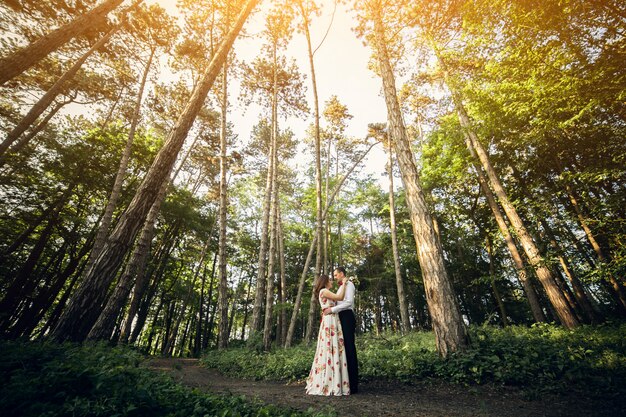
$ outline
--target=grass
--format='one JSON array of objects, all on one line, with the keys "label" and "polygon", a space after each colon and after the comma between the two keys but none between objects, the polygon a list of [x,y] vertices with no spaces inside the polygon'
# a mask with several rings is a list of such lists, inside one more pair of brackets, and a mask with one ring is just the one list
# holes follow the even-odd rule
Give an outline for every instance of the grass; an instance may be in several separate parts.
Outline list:
[{"label": "grass", "polygon": [[242,397],[213,395],[190,389],[174,382],[171,378],[139,366],[144,359],[142,355],[128,348],[114,348],[101,344],[84,346],[69,344],[41,344],[25,342],[0,342],[0,415],[17,417],[22,416],[52,417],[61,416],[217,416],[229,417],[244,416],[310,416],[323,414],[304,413],[251,401]]},{"label": "grass", "polygon": [[[514,326],[503,328],[488,326],[470,328],[471,345],[465,351],[453,354],[444,360],[437,355],[433,332],[413,332],[403,336],[389,333],[377,337],[370,335],[357,335],[357,345],[360,375],[363,380],[378,378],[398,380],[406,382],[434,379],[469,385],[491,383],[521,387],[542,392],[567,390],[578,387],[587,391],[611,395],[626,394],[626,324],[611,324],[600,326],[583,326],[572,331],[550,324],[542,324],[530,327]],[[308,375],[315,347],[302,345],[287,349],[277,348],[267,354],[242,347],[207,353],[202,360],[204,366],[219,369],[223,373],[244,378],[286,380],[302,380]]]}]

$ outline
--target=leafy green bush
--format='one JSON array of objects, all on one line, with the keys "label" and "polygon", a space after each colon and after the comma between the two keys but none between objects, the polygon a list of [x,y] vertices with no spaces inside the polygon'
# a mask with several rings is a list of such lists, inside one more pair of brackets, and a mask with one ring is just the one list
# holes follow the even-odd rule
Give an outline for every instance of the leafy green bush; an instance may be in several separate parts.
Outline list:
[{"label": "leafy green bush", "polygon": [[[606,392],[618,392],[626,387],[626,325],[583,326],[572,331],[550,324],[539,324],[531,327],[515,326],[504,328],[486,326],[470,328],[471,345],[467,350],[450,355],[447,359],[440,358],[436,352],[433,332],[413,332],[407,335],[385,334],[378,337],[364,335],[357,337],[357,346],[361,379],[380,378],[393,379],[408,382],[429,378],[442,379],[457,383],[497,383],[544,390],[559,389],[574,385]],[[307,347],[303,345],[288,349],[275,349],[269,353],[262,353],[244,348],[238,348],[209,352],[202,360],[205,366],[218,369],[229,375],[259,379],[302,380],[308,375],[315,348],[313,344]]]},{"label": "leafy green bush", "polygon": [[43,344],[16,342],[0,342],[0,415],[21,416],[209,416],[288,416],[308,415],[247,400],[242,397],[212,395],[189,389],[172,381],[170,377],[138,366],[143,359],[141,355],[127,348],[114,348],[104,345],[79,346],[70,344]]}]

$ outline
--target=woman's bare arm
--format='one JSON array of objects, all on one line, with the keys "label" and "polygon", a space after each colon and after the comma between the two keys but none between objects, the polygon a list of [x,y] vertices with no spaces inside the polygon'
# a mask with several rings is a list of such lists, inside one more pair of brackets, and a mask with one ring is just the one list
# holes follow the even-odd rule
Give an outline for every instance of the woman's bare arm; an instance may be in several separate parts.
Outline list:
[{"label": "woman's bare arm", "polygon": [[331,291],[327,289],[323,289],[321,293],[323,297],[330,299],[334,301],[341,301],[344,299],[345,295],[345,284],[341,285],[337,293],[336,294]]}]

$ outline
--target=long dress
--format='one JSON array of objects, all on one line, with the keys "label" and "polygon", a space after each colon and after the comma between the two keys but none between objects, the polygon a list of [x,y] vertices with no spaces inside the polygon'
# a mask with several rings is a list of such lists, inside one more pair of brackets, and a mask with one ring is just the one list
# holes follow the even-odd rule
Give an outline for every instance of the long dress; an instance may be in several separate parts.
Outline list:
[{"label": "long dress", "polygon": [[[315,356],[306,384],[306,393],[310,395],[349,395],[350,391],[349,380],[342,328],[337,314],[322,315],[319,331]],[[320,295],[318,298],[322,309],[336,305],[332,300],[325,298]]]}]

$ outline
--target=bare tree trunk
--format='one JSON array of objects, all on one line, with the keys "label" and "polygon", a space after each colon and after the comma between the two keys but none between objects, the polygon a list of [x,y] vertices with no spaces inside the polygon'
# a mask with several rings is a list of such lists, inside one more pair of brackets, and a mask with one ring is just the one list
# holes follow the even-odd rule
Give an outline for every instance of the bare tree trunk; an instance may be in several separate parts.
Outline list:
[{"label": "bare tree trunk", "polygon": [[11,330],[10,338],[22,336],[28,337],[53,304],[55,300],[59,295],[67,281],[77,271],[84,256],[88,253],[93,242],[95,231],[92,231],[84,244],[75,256],[70,255],[69,261],[63,270],[55,278],[48,289],[40,293],[34,301],[30,309],[25,313]]},{"label": "bare tree trunk", "polygon": [[[202,274],[201,289],[200,297],[198,306],[198,310],[196,324],[196,330],[193,348],[192,351],[194,357],[198,357],[200,354],[202,346],[203,318],[204,313],[203,311],[204,303],[204,299],[207,267],[205,263],[204,269]],[[204,261],[204,255],[200,263],[200,267]],[[205,247],[208,251],[208,241]]]},{"label": "bare tree trunk", "polygon": [[96,319],[106,295],[106,291],[136,236],[157,196],[158,191],[169,173],[193,123],[229,52],[234,41],[248,16],[259,0],[248,0],[233,27],[225,37],[198,84],[185,108],[152,165],[125,213],[121,217],[117,225],[95,263],[85,276],[81,287],[77,290],[52,334],[53,340],[83,340]]},{"label": "bare tree trunk", "polygon": [[268,236],[270,217],[270,204],[272,196],[272,182],[274,166],[273,151],[274,141],[272,141],[268,153],[268,166],[263,206],[263,211],[262,226],[260,238],[260,245],[258,261],[256,290],[250,332],[251,335],[260,330],[263,308],[263,301],[266,290],[266,264],[267,260]]},{"label": "bare tree trunk", "polygon": [[[136,276],[133,293],[131,299],[127,318],[124,322],[119,339],[120,343],[127,343],[129,339],[133,320],[139,309],[141,300],[149,283],[149,276],[146,272],[145,269],[150,251],[150,246],[156,232],[155,227],[156,220],[160,211],[160,207],[165,198],[169,184],[162,185],[156,200],[151,208],[145,221],[138,241],[134,249],[131,259],[127,265],[125,270],[120,279],[120,283],[131,283],[134,276]],[[115,300],[117,295],[115,292],[111,299]],[[119,295],[122,296],[122,288]]]},{"label": "bare tree trunk", "polygon": [[[0,145],[0,158],[4,155],[12,144],[25,132],[52,103],[57,96],[62,92],[69,82],[76,74],[82,66],[85,61],[97,50],[105,44],[115,32],[120,29],[121,24],[116,26],[101,38],[85,53],[57,80],[54,84],[32,107],[28,112],[7,135],[5,139]],[[23,142],[22,146],[26,145]]]},{"label": "bare tree trunk", "polygon": [[100,4],[71,22],[47,34],[31,44],[16,51],[4,58],[0,59],[0,85],[17,76],[42,60],[50,53],[73,38],[93,28],[94,24],[103,21],[107,14],[119,6],[125,0],[106,0]]},{"label": "bare tree trunk", "polygon": [[493,295],[499,309],[502,323],[505,327],[509,324],[507,315],[505,307],[503,302],[502,297],[497,287],[495,279],[495,262],[493,254],[493,250],[490,237],[487,234],[486,241],[486,248],[488,253],[489,259],[489,266],[490,280],[493,292]]},{"label": "bare tree trunk", "polygon": [[135,285],[127,317],[123,324],[119,338],[119,343],[127,343],[130,335],[132,322],[139,309],[139,305],[147,287],[149,277],[146,273],[145,268],[150,251],[150,246],[155,233],[155,226],[161,206],[167,194],[168,189],[179,173],[199,137],[198,135],[182,159],[176,171],[169,180],[162,184],[156,199],[149,211],[141,232],[140,237],[134,249],[131,257],[113,293],[88,336],[89,339],[97,339],[104,338],[112,331],[111,326],[127,301],[134,279]]},{"label": "bare tree trunk", "polygon": [[541,218],[539,219],[548,238],[559,259],[559,262],[566,276],[569,280],[572,286],[576,300],[584,312],[584,314],[589,322],[594,323],[600,322],[599,321],[597,313],[593,307],[582,284],[572,269],[568,261],[565,257],[551,227],[550,227],[545,219]]},{"label": "bare tree trunk", "polygon": [[272,111],[272,132],[271,136],[272,144],[271,148],[272,152],[273,166],[271,191],[270,212],[269,253],[265,309],[265,317],[263,331],[263,345],[265,351],[269,351],[271,346],[271,338],[273,323],[274,288],[275,280],[275,269],[277,234],[277,217],[279,200],[278,172],[279,170],[277,153],[279,131],[278,126],[278,78],[276,48],[276,44],[274,44],[273,55],[273,88]]},{"label": "bare tree trunk", "polygon": [[[56,104],[46,115],[43,120],[36,125],[28,134],[22,136],[10,149],[10,153],[15,153],[19,152],[38,134],[46,127],[51,119],[56,115],[58,111],[66,105],[72,102],[74,100],[66,100]],[[10,156],[5,153],[4,155],[0,156],[0,166],[4,165],[6,159]]]},{"label": "bare tree trunk", "polygon": [[131,154],[135,133],[140,117],[141,104],[145,87],[153,58],[157,48],[152,47],[149,57],[143,72],[133,112],[132,119],[127,140],[119,165],[114,184],[112,188],[96,238],[95,242],[89,257],[86,270],[89,270],[97,258],[106,241],[112,220],[115,208],[119,199]]},{"label": "bare tree trunk", "polygon": [[580,324],[562,292],[560,291],[553,275],[547,267],[543,257],[527,230],[515,208],[509,199],[489,159],[487,154],[472,128],[471,123],[458,92],[449,78],[445,62],[441,57],[437,46],[433,44],[432,46],[443,69],[446,82],[451,93],[457,112],[461,126],[466,130],[466,135],[469,140],[469,144],[476,154],[487,175],[490,184],[498,200],[502,206],[525,252],[530,263],[534,268],[539,279],[546,292],[551,303],[564,326],[571,329]]},{"label": "bare tree trunk", "polygon": [[252,286],[252,281],[254,273],[255,272],[253,272],[249,274],[248,286],[244,305],[244,313],[242,322],[242,326],[240,340],[244,341],[245,337],[245,331],[247,323],[248,315],[249,314],[248,305],[250,301],[250,294]]},{"label": "bare tree trunk", "polygon": [[400,258],[398,249],[395,210],[395,204],[393,178],[393,155],[391,145],[389,142],[388,153],[389,151],[389,163],[388,167],[389,179],[389,198],[390,220],[390,224],[392,244],[392,249],[394,261],[394,265],[396,280],[396,286],[402,325],[402,332],[408,332],[411,328],[407,302],[402,276]]},{"label": "bare tree trunk", "polygon": [[[286,348],[291,347],[295,330],[296,323],[302,300],[302,296],[304,291],[304,287],[306,282],[306,277],[312,257],[317,241],[323,232],[318,228],[316,228],[316,233],[314,234],[300,279],[297,293],[285,343]],[[322,216],[322,223],[325,219],[335,198],[342,186],[344,182],[370,151],[378,142],[371,145],[363,154],[344,175],[335,187],[332,194],[327,199],[326,206]]]},{"label": "bare tree trunk", "polygon": [[284,304],[287,298],[286,291],[287,286],[286,279],[285,251],[284,248],[284,234],[282,224],[282,216],[280,210],[280,206],[278,206],[278,227],[277,231],[278,257],[280,265],[280,275],[279,301],[281,308],[279,319],[279,324],[277,332],[277,345],[282,346],[286,340],[287,330],[287,323],[286,310]]},{"label": "bare tree trunk", "polygon": [[69,199],[75,185],[71,184],[64,192],[62,197],[57,202],[48,219],[46,226],[41,232],[27,259],[17,272],[13,281],[9,287],[4,289],[4,296],[0,304],[0,331],[5,332],[10,326],[12,317],[19,304],[25,296],[29,296],[36,287],[38,283],[37,277],[33,275],[33,271],[43,252],[55,228],[58,224],[61,211]]},{"label": "bare tree trunk", "polygon": [[431,316],[439,354],[445,357],[450,353],[464,349],[467,344],[467,333],[460,312],[454,289],[446,271],[442,247],[433,225],[433,221],[427,207],[414,158],[406,132],[396,92],[395,78],[387,49],[385,31],[382,20],[380,3],[376,3],[374,11],[375,44],[388,113],[389,130],[395,149],[401,172],[415,240],[424,283],[429,310]]},{"label": "bare tree trunk", "polygon": [[[610,262],[610,257],[603,249],[587,222],[575,192],[569,183],[565,183],[565,187],[572,206],[575,211],[580,224],[583,229],[588,240],[596,254],[599,261],[604,264]],[[622,312],[626,312],[626,291],[621,283],[615,278],[614,274],[610,273],[609,272],[608,277],[614,297],[618,303],[618,307]]]},{"label": "bare tree trunk", "polygon": [[[324,230],[324,222],[322,216],[322,182],[321,159],[320,120],[318,91],[317,90],[317,81],[315,72],[314,53],[311,42],[310,29],[310,10],[305,9],[303,1],[299,1],[298,4],[303,22],[303,27],[307,43],[307,48],[310,68],[314,102],[314,124],[315,146],[316,192],[316,235],[321,237],[313,240],[317,243],[316,252],[316,276],[318,276],[322,268],[322,253],[326,253],[326,249],[321,238]],[[293,336],[293,331],[291,328],[291,324],[295,325],[295,318],[298,312],[294,310],[285,345],[290,344]],[[312,329],[308,325],[305,339],[309,340]],[[297,301],[298,309],[300,304]],[[311,310],[308,315],[311,316]],[[309,268],[306,266],[305,271]]]},{"label": "bare tree trunk", "polygon": [[219,327],[218,348],[221,349],[226,348],[228,344],[228,286],[227,263],[226,249],[227,241],[226,231],[227,227],[227,211],[228,207],[227,186],[227,174],[228,170],[227,159],[227,120],[228,98],[227,81],[228,83],[228,57],[224,64],[222,76],[221,106],[220,131],[220,180],[219,233],[218,259],[219,265],[218,269],[219,273],[218,308],[220,319]]},{"label": "bare tree trunk", "polygon": [[479,183],[493,214],[500,231],[504,239],[514,264],[519,279],[526,295],[534,318],[536,322],[545,322],[546,320],[536,292],[527,274],[523,259],[508,228],[506,221],[489,186],[483,170],[477,162],[477,156],[472,146],[468,135],[465,133],[466,144],[472,158],[472,163],[478,176]]}]

